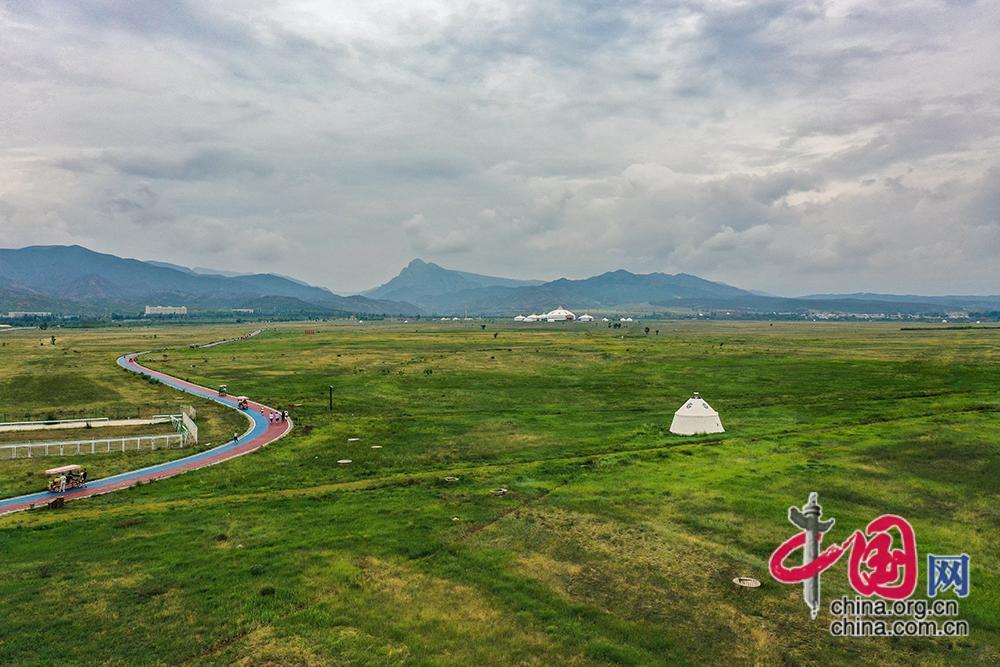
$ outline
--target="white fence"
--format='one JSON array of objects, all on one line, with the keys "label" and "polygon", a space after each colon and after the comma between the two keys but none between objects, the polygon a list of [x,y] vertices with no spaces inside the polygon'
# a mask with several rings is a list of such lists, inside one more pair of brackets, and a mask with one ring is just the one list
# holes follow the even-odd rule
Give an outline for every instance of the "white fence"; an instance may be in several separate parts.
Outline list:
[{"label": "white fence", "polygon": [[183,433],[187,433],[189,437],[194,444],[197,444],[198,440],[198,428],[196,424],[193,420],[194,414],[194,409],[190,408],[190,417],[187,410],[181,414],[181,424],[179,430]]},{"label": "white fence", "polygon": [[0,445],[0,460],[37,457],[99,454],[172,448],[183,448],[194,441],[186,431],[176,433],[156,435],[125,436],[86,440],[12,444]]},{"label": "white fence", "polygon": [[120,452],[180,448],[198,443],[198,428],[192,418],[195,414],[194,408],[187,408],[180,415],[161,415],[157,417],[168,417],[177,429],[176,433],[153,435],[135,435],[68,441],[44,442],[30,442],[10,444],[0,444],[0,460],[53,456],[65,456],[116,453]]},{"label": "white fence", "polygon": [[77,423],[86,424],[96,422],[105,422],[109,421],[109,417],[97,417],[95,418],[82,418],[55,420],[3,422],[0,422],[0,428],[9,427],[49,425],[78,424]]}]

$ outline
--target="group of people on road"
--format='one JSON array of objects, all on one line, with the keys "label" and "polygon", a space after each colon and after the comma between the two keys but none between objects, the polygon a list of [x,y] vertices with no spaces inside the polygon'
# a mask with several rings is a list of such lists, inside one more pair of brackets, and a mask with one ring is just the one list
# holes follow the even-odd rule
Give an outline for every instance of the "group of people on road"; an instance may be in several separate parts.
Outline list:
[{"label": "group of people on road", "polygon": [[265,409],[262,406],[261,410],[261,414],[266,414],[271,424],[275,424],[285,422],[288,420],[288,410],[279,411],[272,411],[268,413],[265,413]]},{"label": "group of people on road", "polygon": [[[289,417],[289,414],[287,410],[280,411],[270,411],[262,406],[259,410],[260,414],[266,417],[272,425],[280,423],[287,422]],[[239,434],[234,432],[232,442],[236,443],[239,439]]]}]

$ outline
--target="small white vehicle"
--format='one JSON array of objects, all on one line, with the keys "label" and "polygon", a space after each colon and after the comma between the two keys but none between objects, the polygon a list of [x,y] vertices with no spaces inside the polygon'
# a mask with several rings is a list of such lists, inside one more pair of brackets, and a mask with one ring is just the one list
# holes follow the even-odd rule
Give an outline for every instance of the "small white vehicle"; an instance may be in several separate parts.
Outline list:
[{"label": "small white vehicle", "polygon": [[48,485],[48,491],[55,493],[59,493],[78,488],[82,488],[86,486],[87,480],[87,472],[85,468],[79,465],[74,464],[50,469],[45,471],[45,475],[49,478]]}]

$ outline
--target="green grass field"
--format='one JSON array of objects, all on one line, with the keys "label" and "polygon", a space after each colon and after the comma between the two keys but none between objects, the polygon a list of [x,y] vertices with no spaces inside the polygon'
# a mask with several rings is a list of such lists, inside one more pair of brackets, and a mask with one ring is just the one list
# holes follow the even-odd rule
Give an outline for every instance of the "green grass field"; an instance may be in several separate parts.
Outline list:
[{"label": "green grass field", "polygon": [[[243,432],[248,424],[244,417],[219,405],[151,384],[117,366],[115,361],[125,347],[129,351],[145,350],[158,345],[185,345],[192,336],[180,328],[150,332],[123,331],[117,328],[93,332],[56,331],[57,345],[51,346],[48,332],[10,332],[0,335],[0,352],[6,363],[0,365],[0,420],[9,421],[94,417],[127,418],[179,413],[183,405],[197,406],[200,442],[196,447],[89,456],[70,461],[65,457],[45,457],[0,461],[0,498],[43,490],[46,484],[45,470],[71,462],[85,463],[91,476],[95,478],[139,468],[184,456],[231,438],[233,432]],[[0,433],[0,444],[31,442],[67,441],[127,435],[168,433],[174,430],[168,425],[140,426]],[[200,328],[193,336],[210,335],[208,328]]]},{"label": "green grass field", "polygon": [[[300,323],[274,326],[255,340],[199,351],[185,346],[250,329],[218,326],[62,331],[55,348],[40,344],[39,332],[3,333],[0,399],[9,417],[67,411],[143,412],[190,402],[198,409],[203,441],[231,432],[243,417],[126,374],[113,361],[127,350],[154,349],[148,365],[208,386],[220,384],[291,412],[297,427],[290,436],[254,454],[217,466],[119,493],[1,519],[0,663],[54,664],[66,658],[85,664],[685,664],[988,664],[1000,661],[1000,330],[904,331],[885,325],[658,322],[659,336],[580,325],[512,328],[465,323]],[[960,605],[971,634],[961,639],[831,639],[827,602],[848,592],[845,558],[823,576],[824,612],[812,622],[797,586],[780,586],[767,574],[767,557],[792,531],[786,508],[803,503],[816,490],[838,541],[880,514],[898,513],[914,523],[921,554],[970,553],[973,591]],[[720,411],[727,434],[683,438],[668,433],[672,412],[696,389]],[[0,488],[22,490],[28,477],[22,469],[0,461]],[[133,467],[135,459],[107,458],[102,473]],[[762,580],[760,589],[740,589],[730,581],[741,574]],[[327,385],[335,385],[335,410],[327,412]]]}]

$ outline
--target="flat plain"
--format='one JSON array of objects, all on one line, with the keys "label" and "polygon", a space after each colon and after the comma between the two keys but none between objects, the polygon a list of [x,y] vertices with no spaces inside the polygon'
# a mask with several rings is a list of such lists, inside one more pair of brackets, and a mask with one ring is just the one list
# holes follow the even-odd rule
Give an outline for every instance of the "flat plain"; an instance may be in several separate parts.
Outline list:
[{"label": "flat plain", "polygon": [[[202,350],[186,347],[256,328],[208,325],[56,331],[56,346],[41,331],[0,334],[0,409],[7,417],[154,414],[183,403],[196,406],[204,443],[243,429],[242,416],[125,373],[114,362],[125,351],[154,350],[143,359],[152,367],[207,386],[219,385],[290,411],[297,426],[289,438],[224,465],[50,510],[1,517],[0,663],[52,664],[68,657],[80,664],[453,664],[997,664],[1000,644],[1000,331],[993,329],[904,331],[890,324],[644,322],[625,330],[577,324],[512,327],[504,323],[351,322],[274,324],[256,339]],[[973,592],[960,604],[971,633],[962,639],[833,639],[828,611],[811,621],[798,586],[781,586],[767,574],[767,557],[794,530],[785,517],[789,505],[802,505],[812,490],[837,524],[830,539],[841,540],[880,514],[899,513],[915,525],[921,554],[970,554]],[[720,412],[727,433],[692,438],[668,432],[672,412],[697,390]],[[40,489],[50,460],[0,462],[3,495]],[[185,453],[173,451],[74,459],[102,475]],[[845,558],[823,575],[824,603],[848,592]],[[732,585],[738,575],[762,580],[757,590]]]}]

